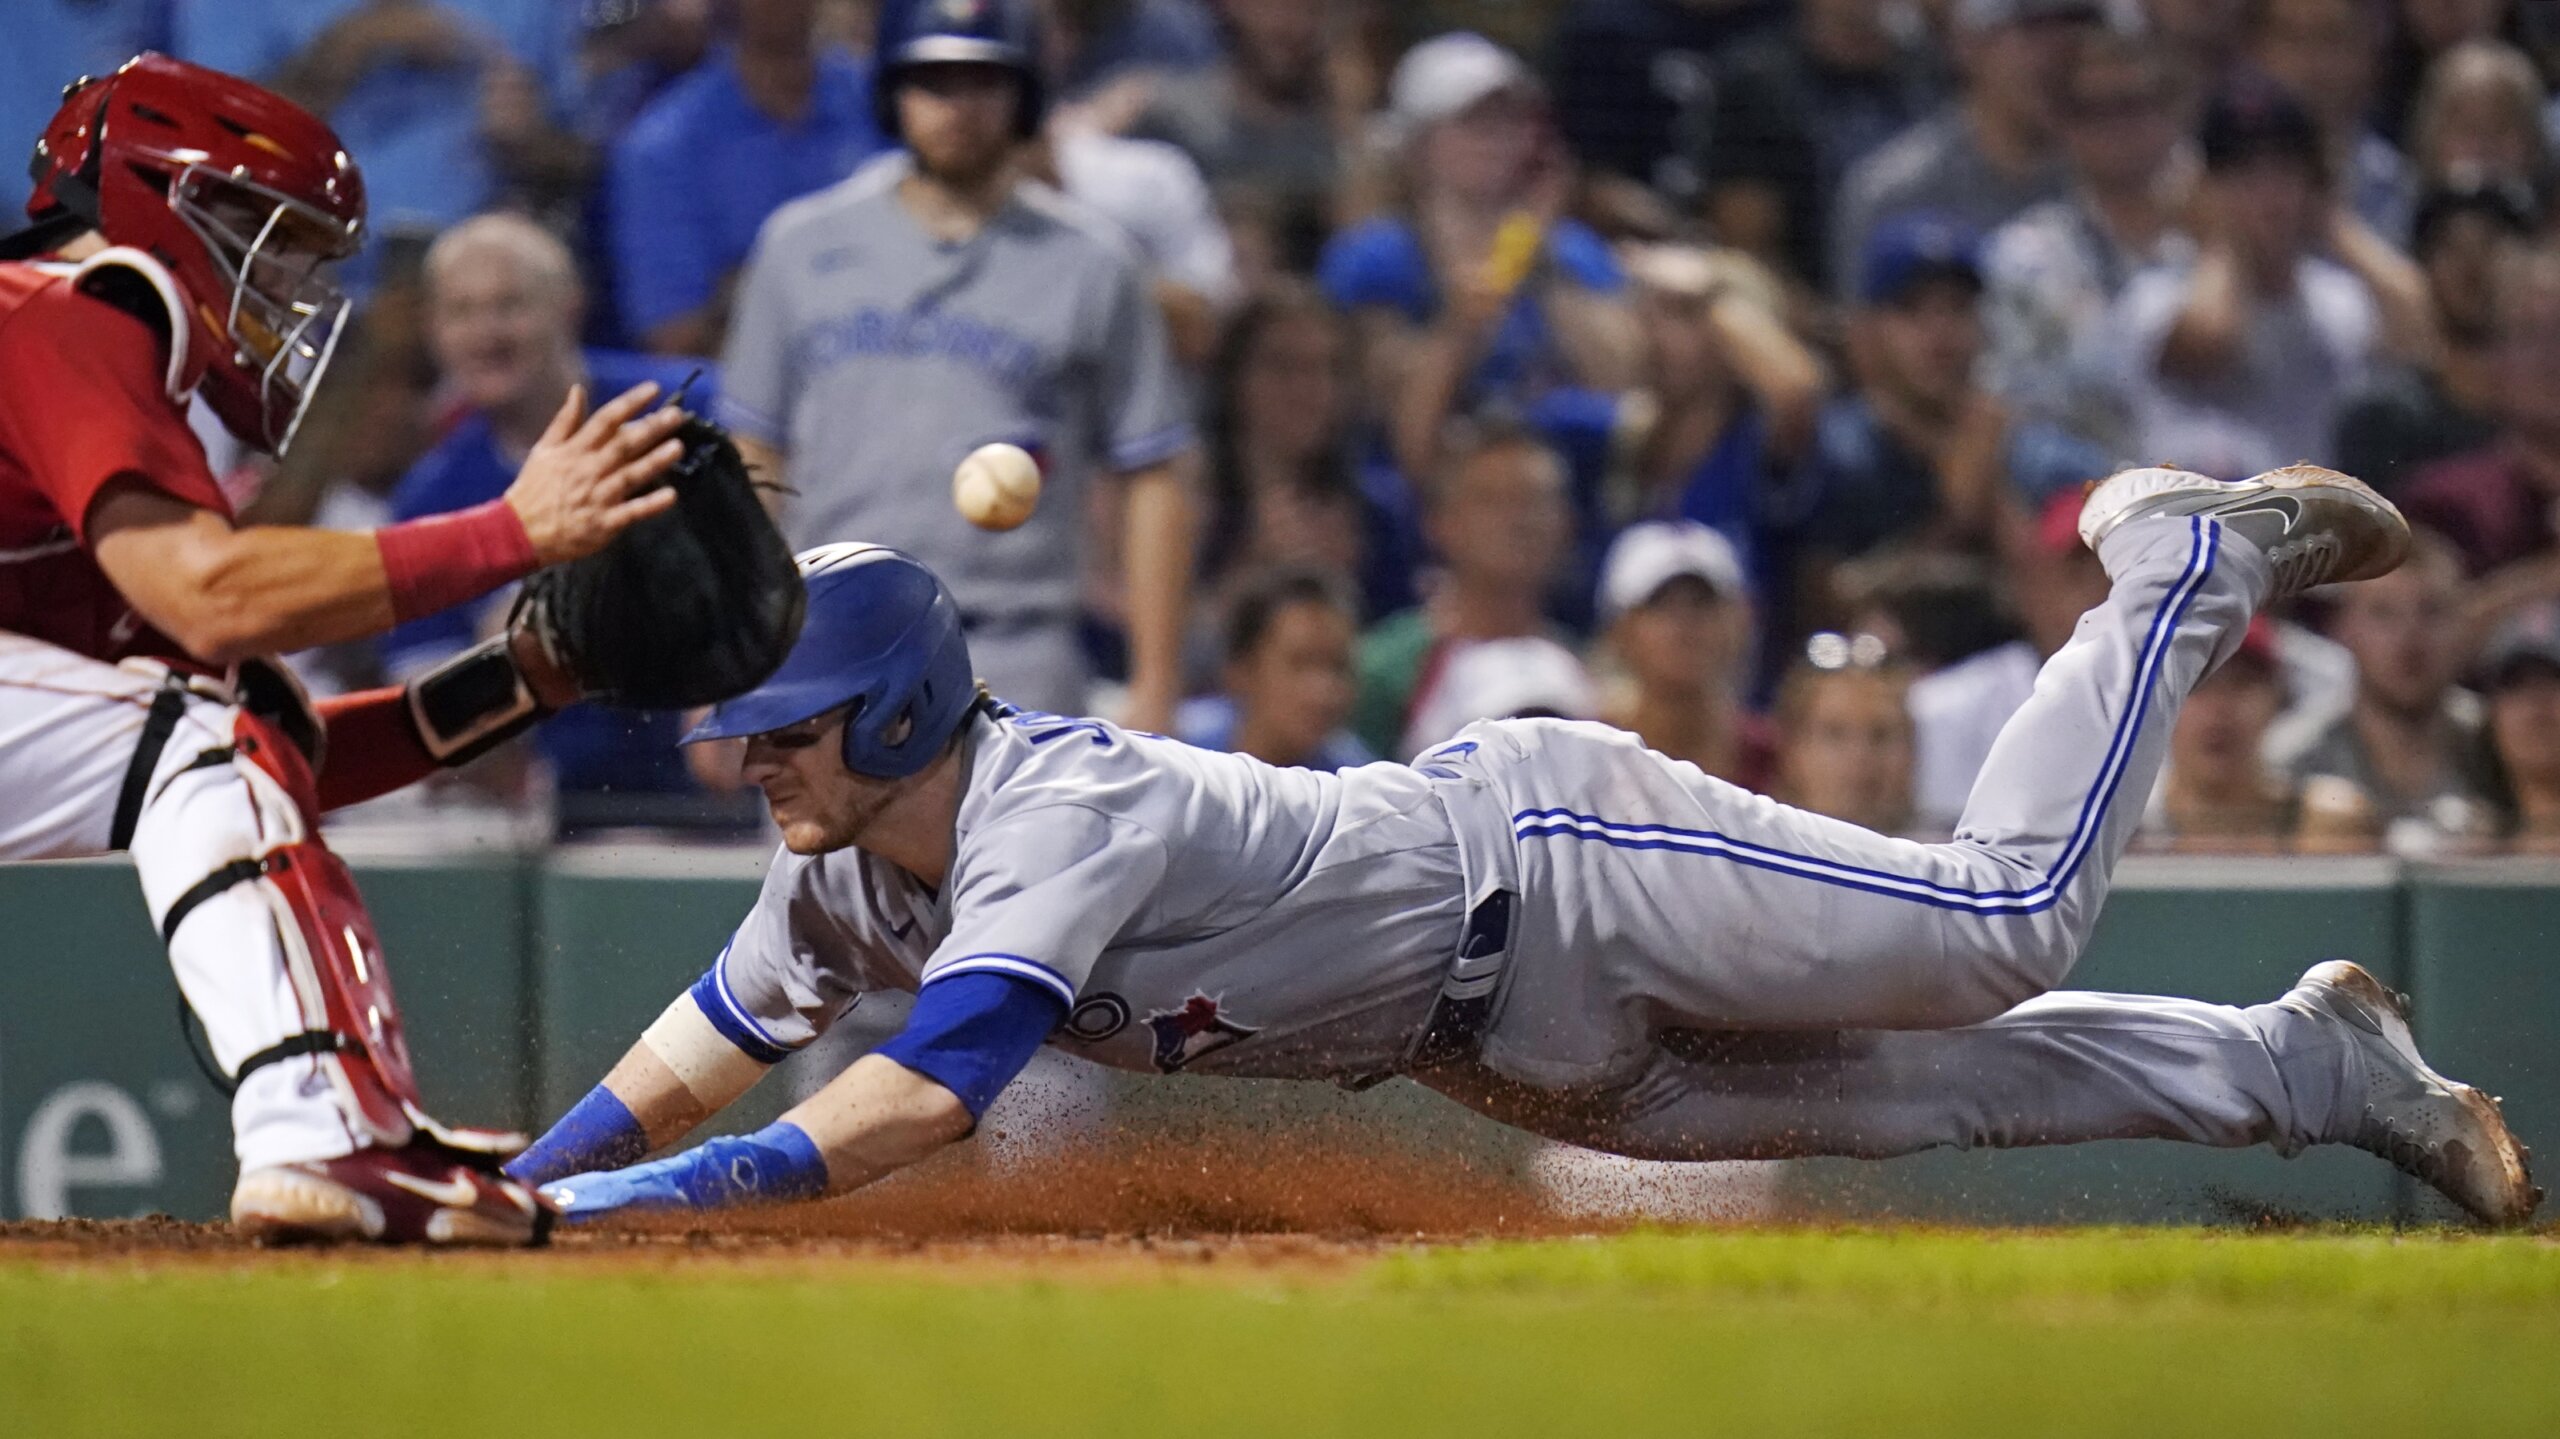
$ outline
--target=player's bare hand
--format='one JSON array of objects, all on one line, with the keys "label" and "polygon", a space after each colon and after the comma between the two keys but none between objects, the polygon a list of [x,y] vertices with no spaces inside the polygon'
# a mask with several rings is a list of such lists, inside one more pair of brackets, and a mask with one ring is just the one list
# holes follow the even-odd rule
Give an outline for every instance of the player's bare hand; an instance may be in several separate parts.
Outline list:
[{"label": "player's bare hand", "polygon": [[586,414],[584,387],[574,387],[504,496],[523,522],[540,562],[546,566],[580,558],[601,549],[627,526],[671,508],[677,496],[671,487],[648,488],[680,458],[682,445],[672,437],[685,419],[684,412],[671,405],[635,419],[658,396],[659,386],[646,381]]}]

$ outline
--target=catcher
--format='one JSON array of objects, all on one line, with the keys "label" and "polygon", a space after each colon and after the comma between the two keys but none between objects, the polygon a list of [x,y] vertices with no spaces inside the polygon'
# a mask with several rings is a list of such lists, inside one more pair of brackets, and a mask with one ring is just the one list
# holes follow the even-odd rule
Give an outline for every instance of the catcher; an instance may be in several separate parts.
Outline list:
[{"label": "catcher", "polygon": [[[357,248],[366,214],[362,175],[325,124],[268,91],[219,73],[147,53],[106,78],[75,83],[36,147],[30,226],[0,244],[0,859],[35,861],[129,849],[185,999],[233,1089],[236,1224],[261,1238],[513,1244],[541,1241],[551,1211],[496,1166],[520,1139],[440,1126],[422,1110],[378,944],[349,874],[318,834],[319,816],[475,756],[591,688],[640,702],[693,703],[756,681],[797,633],[798,581],[724,439],[639,386],[594,411],[573,391],[503,497],[470,510],[359,533],[238,525],[185,416],[194,397],[253,448],[283,453],[327,365],[349,309],[326,270]],[[581,556],[582,566],[538,575],[510,631],[408,685],[310,704],[269,654],[366,637]],[[635,568],[666,604],[620,614],[698,665],[673,676],[614,667],[618,651],[582,630],[591,600],[621,603]],[[655,579],[659,553],[704,568],[675,582]]]}]

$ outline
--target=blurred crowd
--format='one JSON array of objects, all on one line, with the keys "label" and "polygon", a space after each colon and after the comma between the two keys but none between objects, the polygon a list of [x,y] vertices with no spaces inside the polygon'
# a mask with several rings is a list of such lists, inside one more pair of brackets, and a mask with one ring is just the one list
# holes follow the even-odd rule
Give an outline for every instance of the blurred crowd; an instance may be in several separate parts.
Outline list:
[{"label": "blurred crowd", "polygon": [[[1042,228],[985,247],[919,211],[919,253],[1022,316],[1021,327],[921,321],[865,288],[900,266],[879,209],[922,148],[870,52],[882,0],[15,0],[0,66],[0,132],[32,137],[68,79],[154,47],[264,80],[330,118],[367,171],[374,235],[350,273],[364,308],[301,439],[281,466],[228,457],[256,516],[360,527],[494,496],[568,390],[656,380],[734,425],[787,484],[781,520],[794,545],[853,538],[910,547],[952,579],[990,681],[1042,708],[1095,710],[1286,765],[1408,757],[1476,718],[1543,713],[1603,720],[1732,781],[1882,830],[1926,836],[1951,829],[1991,740],[2106,581],[2073,530],[2083,484],[2125,464],[2169,463],[2229,478],[2297,460],[2339,466],[2394,497],[2423,530],[2401,571],[2264,618],[2183,715],[2145,832],[2154,847],[2204,852],[2560,853],[2560,225],[2553,208],[2560,5],[2475,0],[1039,0],[1038,119],[1006,144]],[[684,716],[574,710],[423,802],[540,813],[562,830],[753,825],[718,747],[675,748]],[[1034,539],[954,532],[950,463],[989,440],[1024,442],[1052,468]],[[415,673],[503,619],[504,601],[406,626],[383,646],[300,658],[323,686]],[[995,0],[919,0],[962,20]]]}]

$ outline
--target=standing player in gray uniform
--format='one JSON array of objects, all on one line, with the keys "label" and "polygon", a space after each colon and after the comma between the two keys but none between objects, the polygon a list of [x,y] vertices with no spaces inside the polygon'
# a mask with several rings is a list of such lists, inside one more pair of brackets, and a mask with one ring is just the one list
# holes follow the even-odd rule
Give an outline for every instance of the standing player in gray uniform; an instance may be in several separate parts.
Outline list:
[{"label": "standing player in gray uniform", "polygon": [[[1098,217],[1017,172],[1017,143],[1037,131],[1041,105],[1037,34],[1027,0],[887,0],[881,11],[876,92],[883,130],[906,144],[835,186],[782,207],[765,225],[741,279],[725,351],[720,413],[750,462],[788,481],[782,526],[797,548],[862,534],[897,545],[929,563],[954,589],[981,671],[1009,696],[1047,710],[1082,712],[1088,679],[1078,635],[1088,478],[1107,473],[1124,485],[1123,578],[1131,659],[1130,721],[1139,728],[1170,729],[1192,548],[1185,466],[1194,438],[1150,285],[1128,241]],[[973,529],[950,504],[949,479],[963,455],[1001,440],[1043,458],[1047,501],[1027,524],[1002,535]]]},{"label": "standing player in gray uniform", "polygon": [[[1319,775],[977,700],[948,600],[923,568],[889,550],[848,545],[804,557],[810,617],[799,646],[766,688],[716,709],[701,734],[739,734],[785,839],[759,901],[715,965],[515,1168],[574,1216],[832,1193],[865,1184],[966,1134],[985,1105],[1042,1042],[1121,1068],[1359,1081],[1400,1073],[1540,1135],[1641,1158],[1701,1160],[2158,1137],[2221,1145],[2349,1143],[2388,1157],[2489,1223],[2520,1222],[2538,1202],[2521,1149],[2488,1098],[2425,1067],[2396,997],[2352,963],[2322,963],[2277,1001],[2244,1009],[2152,996],[2053,993],[2089,934],[2186,692],[2234,649],[2259,606],[2309,585],[2387,572],[2409,543],[2398,512],[2353,479],[2300,466],[2229,485],[2174,470],[2129,470],[2094,490],[2080,524],[2113,580],[1995,745],[1954,841],[1925,846],[1784,807],[1594,725],[1548,720],[1481,722],[1417,761]],[[908,1026],[773,1126],[642,1165],[875,989],[917,992]]]}]

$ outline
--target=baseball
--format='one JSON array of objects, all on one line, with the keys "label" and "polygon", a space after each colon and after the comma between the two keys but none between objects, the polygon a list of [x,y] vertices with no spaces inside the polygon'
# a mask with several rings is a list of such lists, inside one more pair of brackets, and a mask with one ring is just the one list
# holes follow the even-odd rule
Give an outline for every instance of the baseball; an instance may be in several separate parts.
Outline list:
[{"label": "baseball", "polygon": [[953,475],[953,496],[956,507],[974,526],[991,531],[1010,531],[1030,518],[1036,507],[1043,483],[1037,463],[1027,451],[1013,444],[999,442],[981,446],[965,457]]}]

